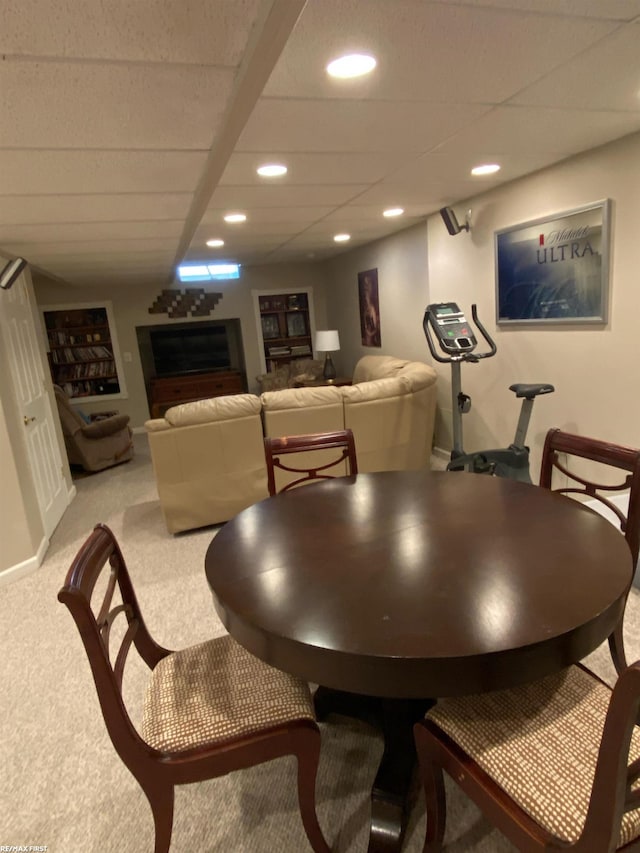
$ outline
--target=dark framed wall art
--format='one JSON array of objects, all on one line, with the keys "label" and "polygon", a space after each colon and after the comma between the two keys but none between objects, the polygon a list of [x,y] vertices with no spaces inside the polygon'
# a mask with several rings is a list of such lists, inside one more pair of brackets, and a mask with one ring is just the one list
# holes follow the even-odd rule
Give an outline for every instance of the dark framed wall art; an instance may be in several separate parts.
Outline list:
[{"label": "dark framed wall art", "polygon": [[361,337],[362,345],[370,347],[381,347],[381,336],[378,287],[378,269],[372,269],[358,273],[359,306],[360,312]]},{"label": "dark framed wall art", "polygon": [[495,234],[496,318],[499,325],[571,323],[600,324],[607,322],[609,273],[611,203],[610,198],[594,203],[499,230]]}]

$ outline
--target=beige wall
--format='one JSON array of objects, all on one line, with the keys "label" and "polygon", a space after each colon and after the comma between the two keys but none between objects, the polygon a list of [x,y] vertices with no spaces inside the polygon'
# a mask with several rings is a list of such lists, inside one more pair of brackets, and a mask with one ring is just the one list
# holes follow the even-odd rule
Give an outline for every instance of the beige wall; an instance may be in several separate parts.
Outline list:
[{"label": "beige wall", "polygon": [[[358,359],[366,354],[384,354],[422,361],[429,360],[421,326],[421,319],[428,301],[427,227],[424,222],[390,237],[341,255],[323,264],[327,282],[327,306],[329,327],[339,329],[341,350],[332,357],[339,373],[350,375]],[[357,273],[377,267],[380,311],[381,348],[363,347],[361,341]]]},{"label": "beige wall", "polygon": [[[136,335],[136,326],[189,321],[190,317],[170,320],[167,315],[148,313],[148,309],[165,286],[160,284],[105,288],[72,287],[44,278],[35,278],[37,305],[48,305],[111,301],[121,355],[131,353],[131,361],[124,361],[124,377],[128,395],[127,399],[109,398],[109,405],[131,416],[132,427],[141,427],[149,417],[149,413]],[[274,266],[242,267],[240,280],[218,282],[205,286],[212,291],[222,293],[223,297],[209,316],[211,320],[240,318],[249,390],[254,391],[258,389],[255,377],[261,372],[254,305],[252,290],[267,290],[312,288],[317,324],[325,323],[326,313],[323,276],[318,266],[300,265]],[[105,409],[105,402],[83,404],[83,409],[89,412]],[[193,320],[207,319],[200,317]]]},{"label": "beige wall", "polygon": [[[429,302],[456,301],[467,312],[476,301],[480,315],[499,346],[496,358],[463,368],[463,389],[473,397],[473,409],[464,419],[466,450],[507,445],[513,437],[520,404],[507,387],[513,383],[547,381],[556,385],[556,393],[536,400],[528,440],[532,448],[532,471],[537,472],[544,433],[551,425],[636,446],[640,445],[640,405],[635,374],[640,347],[640,278],[640,133],[623,139],[454,206],[461,221],[467,208],[472,208],[472,232],[450,237],[439,215],[431,216],[426,225],[417,226],[326,263],[329,322],[340,330],[342,370],[350,370],[360,355],[374,350],[361,348],[357,294],[357,271],[378,267],[382,342],[380,352],[432,362],[422,332],[423,311]],[[495,321],[494,230],[605,198],[613,200],[609,323],[605,327],[497,328]],[[450,450],[450,371],[445,365],[435,365],[440,375],[436,445]]]}]

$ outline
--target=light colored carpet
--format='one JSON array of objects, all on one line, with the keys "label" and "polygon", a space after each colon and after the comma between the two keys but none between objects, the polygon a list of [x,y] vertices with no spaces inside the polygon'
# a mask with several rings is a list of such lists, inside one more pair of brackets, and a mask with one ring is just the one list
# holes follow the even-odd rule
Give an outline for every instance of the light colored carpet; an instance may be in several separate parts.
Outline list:
[{"label": "light colored carpet", "polygon": [[[0,590],[3,679],[3,711],[0,719],[1,759],[0,845],[46,845],[54,853],[86,853],[90,851],[152,851],[154,825],[144,794],[114,752],[102,721],[86,659],[72,618],[56,597],[73,555],[98,520],[110,525],[121,543],[148,626],[159,643],[177,649],[225,633],[213,610],[203,568],[204,554],[216,528],[174,536],[168,534],[162,522],[145,435],[137,435],[135,459],[131,463],[75,481],[78,494],[55,533],[40,571]],[[177,788],[172,853],[198,851],[299,853],[309,849],[297,812],[293,758],[278,761],[212,781]],[[336,718],[322,725],[323,744],[318,786],[318,815],[335,853],[354,853],[367,850],[368,794],[383,747],[378,733],[362,724]],[[514,850],[454,787],[449,785],[448,853],[501,853]],[[640,657],[640,600],[634,588],[629,602],[626,627],[629,657]],[[420,795],[412,812],[404,848],[407,853],[419,853],[423,842],[424,812]],[[613,672],[605,645],[587,661],[598,673],[612,680]],[[139,695],[130,689],[133,719],[140,710]]]}]

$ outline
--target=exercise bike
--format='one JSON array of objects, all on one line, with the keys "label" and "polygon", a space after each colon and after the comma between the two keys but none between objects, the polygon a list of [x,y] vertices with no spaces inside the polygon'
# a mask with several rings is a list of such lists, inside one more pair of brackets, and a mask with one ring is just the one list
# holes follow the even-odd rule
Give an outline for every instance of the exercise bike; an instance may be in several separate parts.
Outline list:
[{"label": "exercise bike", "polygon": [[[482,359],[493,357],[498,350],[495,343],[478,318],[475,304],[472,305],[472,320],[489,347],[487,351],[477,352],[478,341],[470,324],[455,302],[429,304],[424,313],[423,328],[432,357],[438,362],[450,364],[452,372],[452,400],[453,448],[447,470],[485,473],[531,483],[529,468],[529,450],[525,442],[535,397],[554,392],[554,386],[548,383],[530,384],[517,383],[509,387],[522,402],[520,413],[513,442],[508,447],[465,453],[463,446],[463,433],[462,416],[471,409],[471,398],[461,391],[461,363],[476,363]],[[434,335],[445,356],[437,351],[433,340]]]}]

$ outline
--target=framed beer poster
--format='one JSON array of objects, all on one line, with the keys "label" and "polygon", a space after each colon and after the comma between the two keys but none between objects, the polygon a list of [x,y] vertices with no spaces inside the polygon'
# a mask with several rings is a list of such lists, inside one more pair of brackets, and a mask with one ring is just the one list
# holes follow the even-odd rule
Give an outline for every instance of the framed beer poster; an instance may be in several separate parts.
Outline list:
[{"label": "framed beer poster", "polygon": [[498,325],[572,323],[601,324],[607,322],[609,267],[611,201],[607,199],[591,204],[495,231],[496,318]]}]

